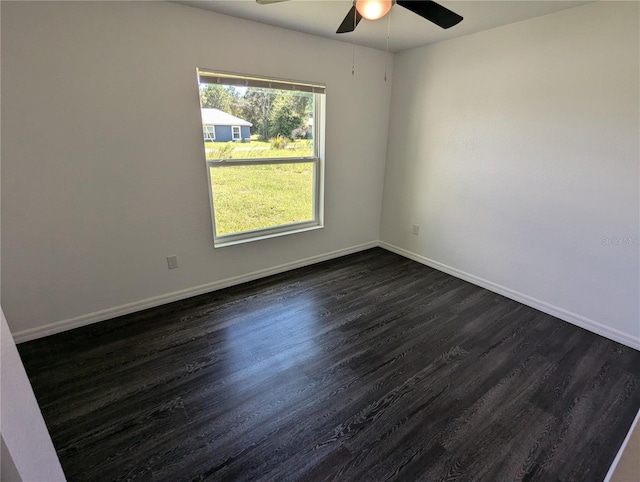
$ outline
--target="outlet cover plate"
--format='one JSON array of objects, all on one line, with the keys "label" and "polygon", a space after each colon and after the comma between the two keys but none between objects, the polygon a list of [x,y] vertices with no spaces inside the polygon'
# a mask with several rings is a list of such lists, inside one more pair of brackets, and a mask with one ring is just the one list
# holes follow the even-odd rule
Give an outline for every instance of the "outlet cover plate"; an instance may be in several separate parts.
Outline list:
[{"label": "outlet cover plate", "polygon": [[174,269],[178,268],[177,256],[168,256],[167,259],[168,268],[170,269]]}]

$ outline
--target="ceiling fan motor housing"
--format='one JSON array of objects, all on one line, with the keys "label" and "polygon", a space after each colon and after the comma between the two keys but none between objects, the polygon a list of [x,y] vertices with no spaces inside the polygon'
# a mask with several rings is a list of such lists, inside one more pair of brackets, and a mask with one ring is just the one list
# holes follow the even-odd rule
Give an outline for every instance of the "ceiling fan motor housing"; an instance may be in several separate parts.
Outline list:
[{"label": "ceiling fan motor housing", "polygon": [[376,20],[385,16],[390,10],[393,5],[393,0],[355,0],[355,6],[357,10],[362,16],[364,18],[370,20]]}]

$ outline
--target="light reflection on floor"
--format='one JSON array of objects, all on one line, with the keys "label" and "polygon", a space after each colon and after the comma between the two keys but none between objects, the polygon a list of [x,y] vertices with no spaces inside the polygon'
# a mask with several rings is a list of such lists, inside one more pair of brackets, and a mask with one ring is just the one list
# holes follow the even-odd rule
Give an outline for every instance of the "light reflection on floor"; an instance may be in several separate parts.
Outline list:
[{"label": "light reflection on floor", "polygon": [[272,380],[280,375],[288,377],[287,371],[292,376],[304,376],[301,370],[295,370],[296,367],[301,369],[308,365],[320,352],[317,338],[321,330],[320,312],[316,299],[311,294],[302,294],[294,298],[278,300],[276,305],[265,307],[253,307],[251,302],[247,303],[225,330],[225,338],[223,342],[223,348],[226,353],[226,371],[230,376],[229,389],[241,392],[254,385]]}]

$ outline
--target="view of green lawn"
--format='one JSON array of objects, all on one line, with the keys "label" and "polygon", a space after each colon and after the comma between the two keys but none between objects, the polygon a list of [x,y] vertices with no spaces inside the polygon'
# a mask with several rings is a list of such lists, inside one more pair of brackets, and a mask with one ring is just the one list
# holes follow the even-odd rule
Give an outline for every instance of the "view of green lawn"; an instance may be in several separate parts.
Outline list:
[{"label": "view of green lawn", "polygon": [[[315,103],[323,97],[316,89],[325,90],[319,86],[312,86],[312,91],[294,88],[290,82],[276,81],[266,89],[263,79],[247,77],[243,86],[238,86],[236,75],[199,71],[200,104],[202,109],[204,149],[209,171],[216,237],[275,227],[314,220],[314,196],[318,188],[318,178],[313,174],[318,162],[311,160],[316,154],[315,139],[320,134],[312,128],[317,124]],[[215,161],[244,160],[240,163]]]},{"label": "view of green lawn", "polygon": [[[210,178],[212,190],[216,232],[217,236],[305,221],[313,219],[313,173],[314,163],[293,163],[292,164],[225,166],[210,166]],[[278,150],[277,156],[283,157],[283,150]]]},{"label": "view of green lawn", "polygon": [[309,157],[313,156],[313,140],[301,139],[301,140],[289,141],[287,145],[284,149],[273,149],[270,142],[263,142],[255,140],[243,143],[237,142],[209,142],[205,143],[206,160],[235,159],[279,158],[282,157]]}]

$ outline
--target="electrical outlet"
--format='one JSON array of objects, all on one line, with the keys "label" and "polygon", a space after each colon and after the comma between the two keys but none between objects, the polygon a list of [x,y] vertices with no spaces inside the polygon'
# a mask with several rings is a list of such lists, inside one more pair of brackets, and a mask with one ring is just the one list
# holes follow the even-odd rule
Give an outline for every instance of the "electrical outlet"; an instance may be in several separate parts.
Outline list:
[{"label": "electrical outlet", "polygon": [[412,225],[412,234],[414,235],[418,235],[419,233],[419,225]]},{"label": "electrical outlet", "polygon": [[177,256],[168,256],[167,259],[168,268],[170,269],[174,269],[178,268]]}]

